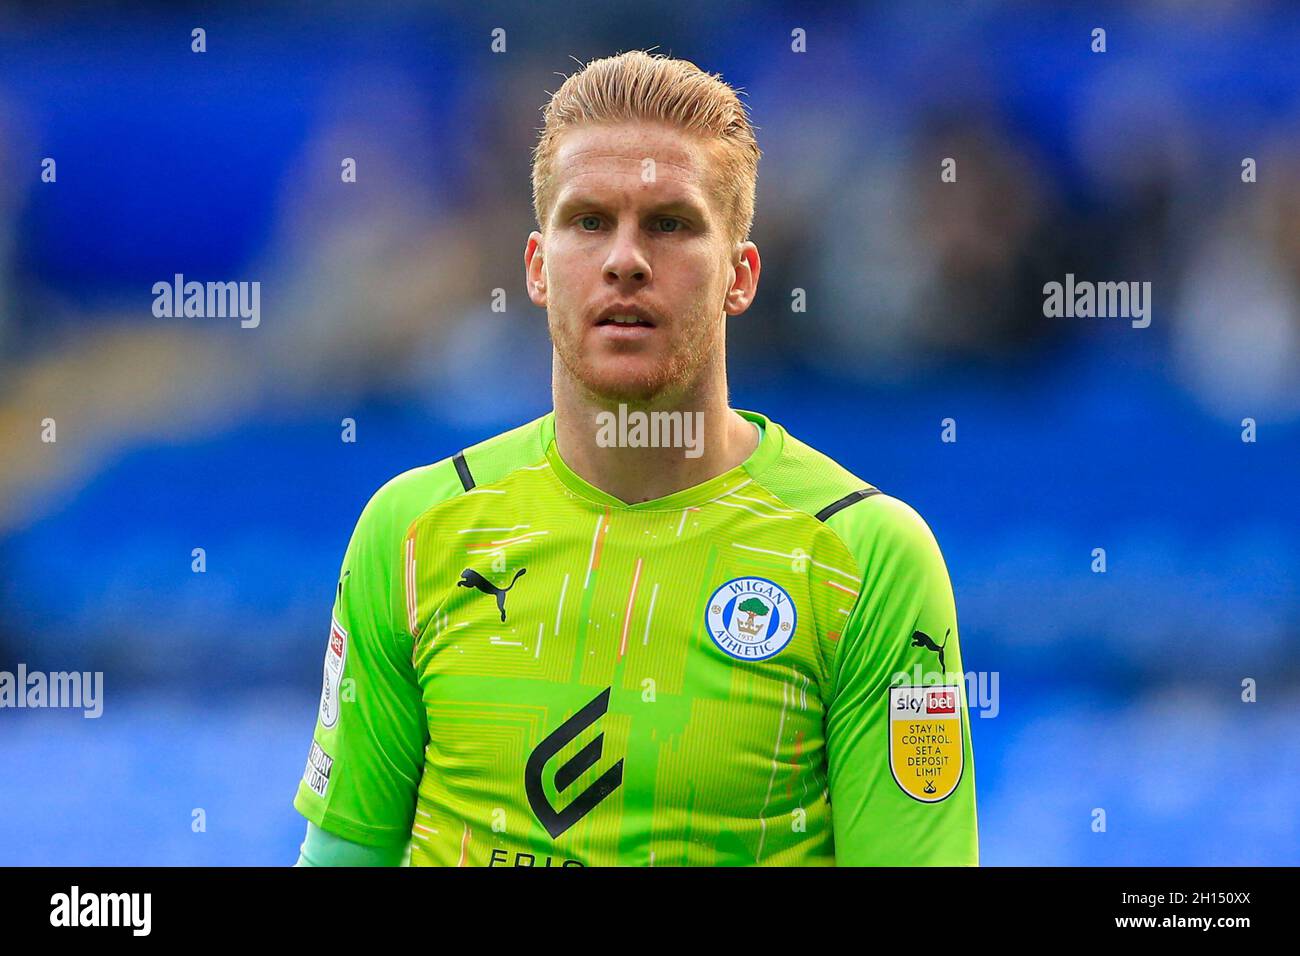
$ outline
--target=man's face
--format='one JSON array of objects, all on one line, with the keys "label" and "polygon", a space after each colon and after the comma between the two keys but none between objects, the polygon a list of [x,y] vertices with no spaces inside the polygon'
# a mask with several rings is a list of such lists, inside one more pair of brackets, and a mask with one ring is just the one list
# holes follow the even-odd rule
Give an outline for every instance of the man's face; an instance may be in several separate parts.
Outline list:
[{"label": "man's face", "polygon": [[[721,202],[715,195],[713,155],[704,143],[670,126],[640,122],[610,126],[586,126],[570,130],[561,137],[555,157],[553,199],[543,234],[531,233],[525,255],[531,301],[547,308],[549,327],[556,353],[570,376],[596,396],[615,401],[643,402],[672,397],[690,389],[711,368],[724,369],[725,315],[743,312],[751,301],[758,274],[758,253],[751,242],[732,248]],[[636,316],[636,324],[617,323],[612,316]]]}]

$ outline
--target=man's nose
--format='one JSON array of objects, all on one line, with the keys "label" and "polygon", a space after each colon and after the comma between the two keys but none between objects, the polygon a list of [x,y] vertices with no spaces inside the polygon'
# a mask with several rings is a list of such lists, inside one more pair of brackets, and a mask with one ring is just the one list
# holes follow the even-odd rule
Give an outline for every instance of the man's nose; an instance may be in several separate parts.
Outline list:
[{"label": "man's nose", "polygon": [[640,244],[638,229],[635,224],[621,225],[616,232],[607,258],[604,264],[604,272],[606,279],[612,282],[627,282],[642,284],[648,282],[651,276],[650,265]]}]

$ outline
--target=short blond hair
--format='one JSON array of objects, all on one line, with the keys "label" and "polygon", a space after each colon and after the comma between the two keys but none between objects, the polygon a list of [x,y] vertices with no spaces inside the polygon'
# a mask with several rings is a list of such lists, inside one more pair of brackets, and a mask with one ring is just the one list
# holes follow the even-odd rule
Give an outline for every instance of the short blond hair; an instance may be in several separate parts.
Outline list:
[{"label": "short blond hair", "polygon": [[716,74],[707,74],[692,62],[637,50],[591,61],[566,79],[543,109],[544,124],[533,153],[532,172],[533,205],[539,228],[544,231],[554,197],[554,161],[559,137],[566,131],[585,124],[607,124],[644,120],[665,122],[716,146],[716,173],[730,240],[740,243],[748,238],[754,215],[758,163],[761,155],[749,118],[737,92]]}]

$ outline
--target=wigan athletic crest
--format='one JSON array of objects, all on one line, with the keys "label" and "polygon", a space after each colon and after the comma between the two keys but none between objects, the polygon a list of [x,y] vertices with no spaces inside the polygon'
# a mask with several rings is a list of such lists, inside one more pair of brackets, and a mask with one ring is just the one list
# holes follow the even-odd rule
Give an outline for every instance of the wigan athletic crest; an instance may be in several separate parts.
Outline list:
[{"label": "wigan athletic crest", "polygon": [[797,617],[795,605],[787,591],[767,578],[743,577],[729,580],[714,591],[706,606],[705,621],[707,629],[716,646],[729,656],[741,660],[759,661],[773,657],[788,645],[795,633]]}]

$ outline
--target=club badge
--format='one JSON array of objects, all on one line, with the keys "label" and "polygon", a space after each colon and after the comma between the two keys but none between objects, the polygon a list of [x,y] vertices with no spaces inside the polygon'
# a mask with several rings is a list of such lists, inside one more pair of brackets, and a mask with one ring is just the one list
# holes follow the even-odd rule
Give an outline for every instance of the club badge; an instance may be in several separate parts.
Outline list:
[{"label": "club badge", "polygon": [[773,657],[789,644],[796,630],[797,614],[794,602],[786,590],[768,579],[756,577],[742,577],[728,580],[713,592],[706,606],[705,621],[708,632],[716,646],[727,655],[739,660],[756,661]]}]

